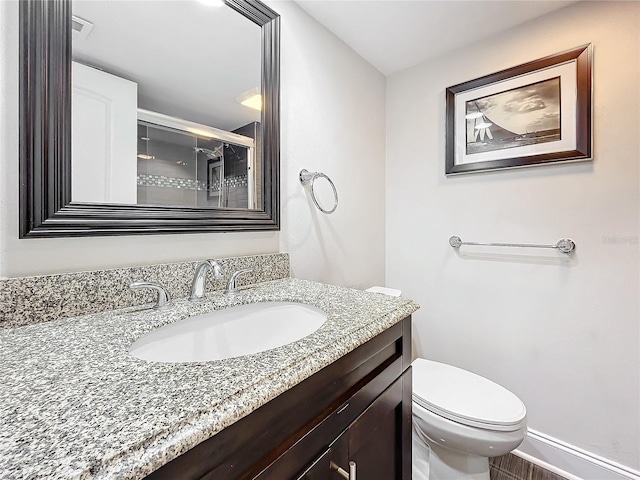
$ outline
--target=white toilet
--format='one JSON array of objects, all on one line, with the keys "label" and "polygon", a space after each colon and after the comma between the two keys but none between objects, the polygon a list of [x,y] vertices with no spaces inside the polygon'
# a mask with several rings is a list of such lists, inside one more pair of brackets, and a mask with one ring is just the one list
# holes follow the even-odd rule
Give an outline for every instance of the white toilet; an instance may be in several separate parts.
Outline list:
[{"label": "white toilet", "polygon": [[[488,458],[506,454],[519,446],[526,435],[526,408],[522,401],[507,389],[485,378],[462,369],[445,364],[418,358],[412,364],[413,459],[412,480],[490,480]],[[399,296],[402,291],[381,287],[371,287],[367,291],[395,296]]]},{"label": "white toilet", "polygon": [[462,369],[448,365],[419,358],[412,363],[413,390],[413,472],[413,480],[489,480],[489,457],[504,455],[520,445],[526,434],[526,408],[520,399],[507,389],[485,378]]}]

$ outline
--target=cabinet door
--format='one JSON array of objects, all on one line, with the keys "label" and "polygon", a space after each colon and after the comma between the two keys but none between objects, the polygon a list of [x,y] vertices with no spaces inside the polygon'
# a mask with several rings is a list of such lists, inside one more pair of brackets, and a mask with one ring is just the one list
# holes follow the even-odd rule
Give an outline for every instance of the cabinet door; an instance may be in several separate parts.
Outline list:
[{"label": "cabinet door", "polygon": [[329,449],[308,468],[297,480],[327,480],[329,471],[329,464],[330,460],[331,450]]},{"label": "cabinet door", "polygon": [[349,479],[350,462],[355,462],[356,478],[363,480],[395,480],[403,478],[402,460],[403,456],[402,413],[403,401],[401,380],[398,380],[378,397],[342,434],[297,480],[332,480]]},{"label": "cabinet door", "polygon": [[348,457],[349,433],[347,429],[331,446],[326,452],[311,465],[297,480],[338,480],[346,478],[338,472],[339,465],[348,465]]},{"label": "cabinet door", "polygon": [[[345,430],[331,446],[328,450],[321,455],[297,480],[334,480],[347,479],[350,477],[344,475],[349,471],[349,430]],[[347,469],[341,474],[338,470],[342,464]]]},{"label": "cabinet door", "polygon": [[[395,480],[403,478],[402,405],[403,396],[401,381],[397,381],[377,398],[349,428],[348,460],[356,463],[357,478],[364,480],[370,479],[383,480]],[[341,468],[348,469],[348,464],[344,464]],[[405,444],[404,448],[411,448]]]}]

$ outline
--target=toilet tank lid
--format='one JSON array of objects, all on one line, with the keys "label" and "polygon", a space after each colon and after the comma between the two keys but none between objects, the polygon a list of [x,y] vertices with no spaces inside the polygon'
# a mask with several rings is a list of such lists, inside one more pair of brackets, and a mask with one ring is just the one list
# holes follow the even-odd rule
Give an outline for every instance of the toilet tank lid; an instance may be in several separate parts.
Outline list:
[{"label": "toilet tank lid", "polygon": [[413,387],[413,399],[424,408],[451,420],[466,424],[477,426],[518,426],[526,419],[526,408],[522,401],[514,394],[505,388],[483,377],[462,369],[449,365],[424,359],[417,359],[412,363]]}]

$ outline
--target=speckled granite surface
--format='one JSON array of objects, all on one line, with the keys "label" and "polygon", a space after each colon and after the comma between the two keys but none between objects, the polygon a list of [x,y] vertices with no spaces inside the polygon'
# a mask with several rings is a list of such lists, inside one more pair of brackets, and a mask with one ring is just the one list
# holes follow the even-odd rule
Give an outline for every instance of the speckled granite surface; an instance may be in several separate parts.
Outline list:
[{"label": "speckled granite surface", "polygon": [[[203,441],[391,326],[419,307],[407,299],[288,278],[264,283],[243,290],[231,299],[215,291],[202,302],[176,301],[172,309],[163,311],[134,308],[94,314],[0,331],[0,478],[21,479],[139,479]],[[139,360],[127,354],[129,346],[141,336],[157,327],[186,317],[231,306],[261,301],[294,301],[316,306],[327,313],[328,319],[319,330],[297,342],[264,352],[237,358],[210,362],[162,364]]]},{"label": "speckled granite surface", "polygon": [[[152,302],[156,295],[149,290],[130,291],[129,286],[134,281],[145,281],[163,284],[174,299],[188,297],[197,261],[191,262],[132,267],[115,269],[63,274],[16,278],[0,280],[0,328],[20,326],[132,306]],[[224,279],[214,281],[210,275],[206,291],[223,290],[231,274],[239,269],[254,268],[254,272],[238,277],[239,286],[289,277],[289,255],[285,253],[271,254],[217,259],[224,273]]]}]

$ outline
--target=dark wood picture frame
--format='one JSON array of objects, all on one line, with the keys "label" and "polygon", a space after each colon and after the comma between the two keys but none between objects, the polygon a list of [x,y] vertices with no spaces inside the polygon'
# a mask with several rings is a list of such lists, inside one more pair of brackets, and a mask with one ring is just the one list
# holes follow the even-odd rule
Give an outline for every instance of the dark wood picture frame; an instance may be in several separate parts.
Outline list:
[{"label": "dark wood picture frame", "polygon": [[[446,89],[446,126],[445,175],[451,175],[522,167],[559,162],[570,162],[592,160],[592,45],[588,44],[577,48],[520,65],[453,86]],[[516,78],[520,79],[532,74],[573,62],[576,66],[576,87],[575,112],[562,112],[562,115],[575,115],[575,149],[565,149],[544,153],[523,155],[522,150],[527,146],[511,149],[512,157],[489,160],[480,160],[467,163],[461,163],[456,161],[460,154],[459,147],[463,133],[459,127],[460,119],[455,116],[460,114],[459,96],[484,87],[500,84],[504,86],[499,92],[506,92],[514,89],[508,82]],[[483,98],[482,94],[478,93],[476,98]]]},{"label": "dark wood picture frame", "polygon": [[25,0],[20,3],[20,150],[19,154],[20,200],[20,238],[192,233],[207,232],[279,230],[280,221],[279,182],[280,80],[280,16],[258,0],[225,0],[226,4],[262,28],[262,89],[263,99],[262,122],[263,182],[264,202],[262,210],[252,210],[106,204],[72,202],[71,194],[71,0]]}]

